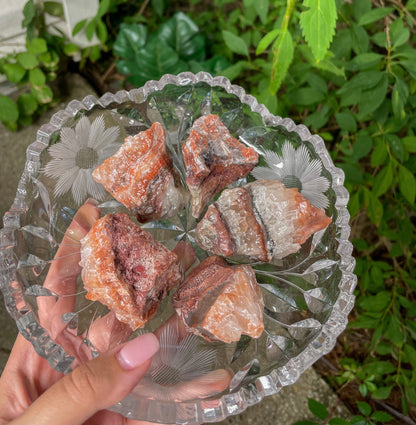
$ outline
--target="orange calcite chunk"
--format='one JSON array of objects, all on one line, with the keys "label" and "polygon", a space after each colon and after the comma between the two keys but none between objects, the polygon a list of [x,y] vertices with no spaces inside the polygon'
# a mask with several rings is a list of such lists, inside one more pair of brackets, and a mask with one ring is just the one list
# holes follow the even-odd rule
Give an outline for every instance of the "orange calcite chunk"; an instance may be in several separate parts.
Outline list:
[{"label": "orange calcite chunk", "polygon": [[183,208],[186,197],[185,191],[181,185],[177,171],[173,166],[172,160],[166,150],[165,131],[160,123],[155,122],[150,129],[126,138],[124,143],[115,154],[94,170],[93,175],[94,180],[101,184],[120,202],[135,213],[139,222],[145,222],[173,216]]},{"label": "orange calcite chunk", "polygon": [[203,337],[209,341],[218,340],[228,343],[239,340],[242,334],[248,335],[253,338],[259,338],[264,330],[263,317],[264,303],[261,290],[257,283],[254,271],[250,266],[246,265],[229,266],[225,260],[217,256],[207,258],[194,269],[180,285],[173,299],[173,305],[178,314],[182,318],[187,329],[192,332]]},{"label": "orange calcite chunk", "polygon": [[152,235],[133,223],[127,214],[108,214],[95,222],[89,233],[81,241],[81,256],[82,276],[88,299],[99,301],[113,311],[121,322],[127,323],[133,330],[142,326],[156,314],[160,302],[170,289],[177,285],[182,278],[182,268],[177,255],[159,242],[153,239]]},{"label": "orange calcite chunk", "polygon": [[217,255],[230,256],[240,256],[253,260],[268,262],[285,257],[298,251],[303,243],[314,233],[325,228],[331,223],[331,219],[327,217],[324,210],[316,208],[294,188],[288,189],[279,180],[259,180],[241,187],[224,190],[216,202],[210,206],[202,220],[198,223],[196,231],[196,240],[200,247]]},{"label": "orange calcite chunk", "polygon": [[188,138],[182,148],[183,156],[186,168],[186,182],[191,194],[192,216],[198,218],[207,203],[219,192],[233,182],[249,173],[258,162],[258,155],[256,151],[240,142],[232,136],[226,126],[222,123],[217,115],[212,115],[203,116],[194,121]]}]

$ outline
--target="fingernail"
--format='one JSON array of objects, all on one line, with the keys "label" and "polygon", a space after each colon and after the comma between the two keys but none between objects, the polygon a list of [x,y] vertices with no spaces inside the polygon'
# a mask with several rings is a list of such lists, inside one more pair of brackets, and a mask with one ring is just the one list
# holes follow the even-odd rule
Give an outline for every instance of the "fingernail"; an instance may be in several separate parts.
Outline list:
[{"label": "fingernail", "polygon": [[151,333],[147,333],[136,338],[126,343],[120,351],[116,355],[120,365],[125,370],[131,370],[139,366],[152,357],[159,349],[159,342],[156,336]]},{"label": "fingernail", "polygon": [[86,202],[84,203],[87,204],[92,204],[90,205],[98,206],[99,202],[98,204],[98,201],[93,198],[88,198]]}]

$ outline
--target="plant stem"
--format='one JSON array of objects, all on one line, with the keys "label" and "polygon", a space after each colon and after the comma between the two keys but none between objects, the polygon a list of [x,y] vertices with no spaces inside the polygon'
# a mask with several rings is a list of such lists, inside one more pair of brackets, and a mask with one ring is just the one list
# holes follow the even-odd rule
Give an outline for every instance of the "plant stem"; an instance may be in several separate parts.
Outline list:
[{"label": "plant stem", "polygon": [[290,18],[293,12],[296,1],[294,0],[287,0],[287,4],[281,27],[282,30],[287,30],[289,24]]}]

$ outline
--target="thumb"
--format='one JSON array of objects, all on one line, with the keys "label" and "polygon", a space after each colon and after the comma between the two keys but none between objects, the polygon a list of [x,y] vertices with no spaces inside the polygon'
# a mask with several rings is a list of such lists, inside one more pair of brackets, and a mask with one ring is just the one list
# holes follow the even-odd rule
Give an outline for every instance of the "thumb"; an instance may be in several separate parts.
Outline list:
[{"label": "thumb", "polygon": [[98,411],[110,407],[128,395],[143,376],[150,365],[150,358],[159,350],[159,342],[155,335],[149,333],[138,337],[126,343],[115,353],[106,353],[80,366],[52,386],[29,407],[24,414],[10,424],[17,425],[57,425],[80,425]]}]

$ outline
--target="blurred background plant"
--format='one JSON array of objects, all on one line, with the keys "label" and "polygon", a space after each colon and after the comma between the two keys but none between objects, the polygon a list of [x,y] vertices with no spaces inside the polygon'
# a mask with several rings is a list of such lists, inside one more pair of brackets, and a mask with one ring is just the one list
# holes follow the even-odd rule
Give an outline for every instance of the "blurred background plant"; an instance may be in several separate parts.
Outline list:
[{"label": "blurred background plant", "polygon": [[335,349],[315,365],[355,415],[349,422],[334,416],[318,403],[310,400],[310,407],[318,422],[307,421],[302,424],[416,424],[416,266],[415,261],[416,227],[416,111],[416,0],[212,0],[190,0],[182,2],[163,0],[101,0],[96,15],[75,25],[73,35],[83,32],[89,40],[97,39],[97,44],[82,47],[45,25],[45,15],[63,16],[62,6],[58,2],[29,0],[25,5],[23,26],[27,32],[26,51],[0,58],[0,72],[21,88],[16,100],[0,95],[0,119],[11,131],[29,123],[59,98],[51,83],[65,68],[85,76],[99,93],[142,85],[149,79],[157,79],[165,73],[208,71],[214,75],[224,75],[253,95],[274,114],[291,117],[296,123],[303,123],[323,137],[335,163],[345,171],[346,185],[351,195],[349,206],[358,277],[357,302],[347,331],[342,334]]}]

